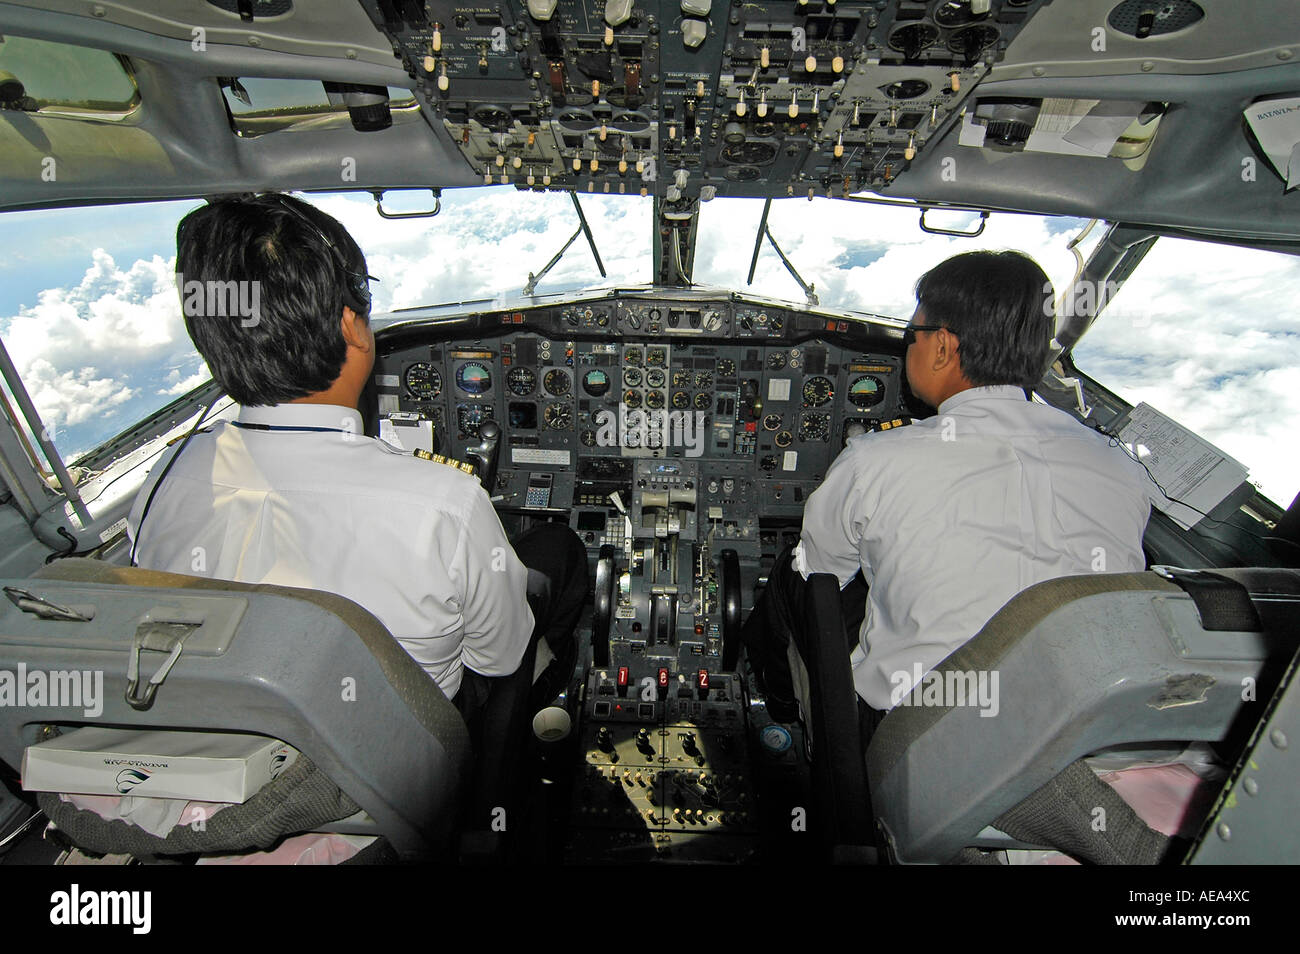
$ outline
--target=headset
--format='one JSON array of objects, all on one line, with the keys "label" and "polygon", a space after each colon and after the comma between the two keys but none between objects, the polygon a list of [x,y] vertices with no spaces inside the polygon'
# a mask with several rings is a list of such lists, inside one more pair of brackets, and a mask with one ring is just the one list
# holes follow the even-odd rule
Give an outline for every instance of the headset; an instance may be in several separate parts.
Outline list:
[{"label": "headset", "polygon": [[[369,281],[379,281],[375,277],[349,268],[345,257],[328,235],[303,212],[285,199],[289,198],[281,193],[265,193],[257,198],[271,200],[275,206],[288,212],[319,238],[329,250],[343,278],[343,304],[362,317],[368,316],[371,307],[372,297],[369,287]],[[130,566],[137,566],[137,552],[145,520],[158,490],[176,461],[222,396],[218,394],[206,407],[182,441],[181,445],[168,461],[157,481],[153,484],[142,511],[130,552]]]},{"label": "headset", "polygon": [[281,193],[265,193],[257,198],[270,200],[279,208],[288,212],[304,225],[322,241],[329,250],[343,276],[343,303],[363,318],[368,315],[371,307],[372,297],[368,282],[380,280],[364,272],[358,272],[349,267],[345,257],[330,237],[302,211],[289,201],[289,197]]}]

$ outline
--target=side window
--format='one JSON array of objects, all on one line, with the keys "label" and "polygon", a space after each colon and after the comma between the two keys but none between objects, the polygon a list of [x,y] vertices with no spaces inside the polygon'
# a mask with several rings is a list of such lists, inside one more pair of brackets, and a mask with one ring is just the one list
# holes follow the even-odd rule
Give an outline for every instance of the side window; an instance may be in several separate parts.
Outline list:
[{"label": "side window", "polygon": [[1300,258],[1286,254],[1161,237],[1073,351],[1078,367],[1134,405],[1145,401],[1211,442],[1250,469],[1250,477],[1271,500],[1286,508],[1300,490],[1300,468],[1295,464],[1294,439],[1300,420],[1295,397],[1300,390],[1300,337],[1296,302],[1300,300]]},{"label": "side window", "polygon": [[196,202],[188,201],[110,207],[6,213],[0,220],[0,334],[47,433],[65,461],[70,462],[206,381],[209,375],[186,332],[173,276],[175,224]]}]

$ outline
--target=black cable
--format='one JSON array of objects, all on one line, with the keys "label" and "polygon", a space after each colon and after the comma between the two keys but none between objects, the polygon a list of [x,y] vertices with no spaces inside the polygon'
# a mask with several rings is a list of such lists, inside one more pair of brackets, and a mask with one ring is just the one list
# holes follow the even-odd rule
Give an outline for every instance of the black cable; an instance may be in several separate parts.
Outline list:
[{"label": "black cable", "polygon": [[217,403],[223,398],[224,394],[218,394],[206,407],[185,437],[180,446],[170,459],[151,489],[144,506],[131,548],[129,564],[133,567],[138,566],[136,558],[142,530],[148,513],[157,492],[176,461]]},{"label": "black cable", "polygon": [[68,531],[65,527],[60,526],[55,530],[60,536],[69,541],[68,549],[64,551],[50,554],[45,559],[45,565],[48,565],[57,559],[67,558],[76,554],[78,542],[75,536]]},{"label": "black cable", "polygon": [[1210,517],[1207,513],[1191,505],[1185,501],[1170,495],[1154,476],[1146,464],[1121,441],[1118,437],[1103,430],[1098,432],[1108,437],[1110,446],[1119,448],[1131,459],[1138,463],[1164,498],[1192,510],[1203,518],[1218,525],[1228,525],[1248,533],[1248,528],[1230,522]]}]

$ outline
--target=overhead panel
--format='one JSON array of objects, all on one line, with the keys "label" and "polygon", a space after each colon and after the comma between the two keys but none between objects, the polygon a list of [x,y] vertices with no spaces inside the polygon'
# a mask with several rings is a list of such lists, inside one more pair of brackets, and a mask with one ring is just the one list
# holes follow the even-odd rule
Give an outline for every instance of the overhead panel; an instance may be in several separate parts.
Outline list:
[{"label": "overhead panel", "polygon": [[719,195],[772,196],[810,194],[840,196],[865,189],[884,191],[946,125],[1029,19],[1052,0],[923,0],[719,3],[714,0],[537,0],[477,5],[360,0],[367,13],[390,40],[439,124],[483,182],[612,194],[655,195],[671,210]]}]

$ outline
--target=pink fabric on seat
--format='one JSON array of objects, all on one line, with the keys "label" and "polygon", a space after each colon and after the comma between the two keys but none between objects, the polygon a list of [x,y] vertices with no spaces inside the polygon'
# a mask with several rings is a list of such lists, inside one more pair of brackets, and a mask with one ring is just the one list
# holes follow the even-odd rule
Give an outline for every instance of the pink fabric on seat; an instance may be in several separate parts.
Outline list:
[{"label": "pink fabric on seat", "polygon": [[1152,829],[1170,836],[1194,837],[1222,783],[1203,779],[1185,765],[1180,763],[1154,767],[1135,768],[1101,774],[1100,779],[1110,785]]}]

